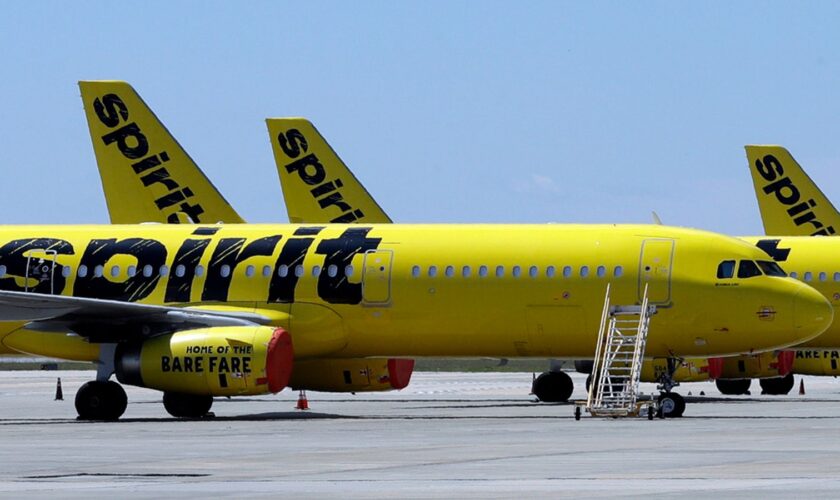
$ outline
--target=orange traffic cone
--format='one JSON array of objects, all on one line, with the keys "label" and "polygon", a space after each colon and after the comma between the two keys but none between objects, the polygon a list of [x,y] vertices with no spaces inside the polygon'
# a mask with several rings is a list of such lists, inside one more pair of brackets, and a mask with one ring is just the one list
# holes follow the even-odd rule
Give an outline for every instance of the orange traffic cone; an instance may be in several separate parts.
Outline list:
[{"label": "orange traffic cone", "polygon": [[800,379],[799,395],[805,395],[804,380],[804,378]]},{"label": "orange traffic cone", "polygon": [[61,382],[60,378],[58,378],[57,381],[56,391],[55,396],[55,400],[58,401],[62,401],[63,399],[63,394]]},{"label": "orange traffic cone", "polygon": [[296,409],[301,410],[307,410],[309,409],[308,402],[304,389],[299,392],[299,397],[297,402]]}]

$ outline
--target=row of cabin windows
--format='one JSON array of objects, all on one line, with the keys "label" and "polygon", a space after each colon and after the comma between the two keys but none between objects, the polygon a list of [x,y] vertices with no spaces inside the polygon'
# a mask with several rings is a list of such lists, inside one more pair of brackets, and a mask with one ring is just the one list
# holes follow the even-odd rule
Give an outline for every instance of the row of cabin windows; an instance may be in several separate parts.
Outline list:
[{"label": "row of cabin windows", "polygon": [[[808,282],[814,281],[814,273],[810,271],[805,271],[807,272],[802,273],[802,280]],[[829,281],[829,276],[827,272],[820,272],[816,274],[820,282],[825,282]],[[840,272],[834,272],[832,278],[834,282],[840,282]],[[799,273],[794,271],[789,274],[791,278],[799,279]]]},{"label": "row of cabin windows", "polygon": [[[788,276],[775,261],[762,261],[740,260],[737,265],[737,278],[749,278],[762,275],[783,277]],[[727,279],[732,278],[735,274],[736,260],[727,260],[721,262],[718,267],[717,274],[717,278],[722,279]]]},{"label": "row of cabin windows", "polygon": [[[167,265],[160,266],[157,270],[150,265],[146,265],[138,270],[136,266],[131,265],[126,268],[127,277],[135,277],[138,273],[148,278],[156,274],[162,277],[169,275],[170,269]],[[277,276],[285,277],[292,273],[297,277],[301,277],[307,272],[303,265],[290,266],[282,265],[277,268]],[[331,277],[336,277],[341,270],[345,276],[352,277],[355,271],[351,264],[340,269],[335,265],[326,266],[326,273]],[[73,272],[72,267],[56,265],[55,272],[60,274],[64,277],[69,277]],[[186,276],[187,269],[185,265],[176,265],[172,274],[178,277]],[[77,270],[78,277],[86,278],[91,271],[86,265],[80,265]],[[111,277],[120,277],[122,270],[119,265],[114,265],[109,268],[108,272]],[[104,277],[105,270],[104,266],[98,265],[93,268],[92,273],[94,277]],[[222,264],[219,269],[219,273],[223,278],[231,275],[231,266]],[[254,277],[257,273],[256,267],[252,265],[247,265],[244,273],[246,277]],[[267,265],[261,268],[261,276],[268,277],[272,275],[272,267]],[[206,273],[203,265],[197,265],[194,269],[195,276],[201,277]],[[319,276],[324,268],[316,265],[311,268],[311,276]],[[0,277],[5,276],[7,271],[6,266],[0,264]],[[51,268],[47,267],[46,274],[50,273]],[[29,275],[35,276],[36,271]]]},{"label": "row of cabin windows", "polygon": [[[163,265],[156,269],[150,265],[146,265],[139,269],[135,266],[131,265],[126,268],[127,277],[135,277],[138,273],[147,278],[157,274],[162,277],[170,275],[170,267]],[[345,277],[352,277],[355,271],[351,264],[342,268],[335,265],[329,265],[325,269],[317,265],[310,268],[311,276],[318,277],[324,270],[329,277],[336,277],[341,271]],[[293,274],[297,277],[303,277],[307,270],[301,264],[294,266],[280,265],[277,269],[277,276],[284,277]],[[67,278],[73,273],[72,267],[57,265],[55,271]],[[473,266],[465,265],[459,269],[461,277],[467,278],[473,276]],[[490,267],[486,265],[479,265],[476,270],[477,277],[487,277],[490,273]],[[525,270],[520,266],[516,264],[510,268],[510,275],[515,278],[520,278]],[[544,277],[551,278],[557,277],[557,267],[549,265],[543,271]],[[541,271],[538,266],[531,266],[527,268],[528,277],[535,278],[540,277]],[[575,269],[571,266],[564,266],[561,271],[563,278],[570,278],[575,275]],[[450,278],[456,275],[456,266],[448,265],[443,268],[443,275]],[[495,277],[502,278],[507,274],[506,266],[498,265],[493,270]],[[183,264],[174,267],[173,274],[178,277],[186,276],[187,268]],[[606,277],[608,273],[607,266],[600,265],[595,268],[595,275],[600,278]],[[113,265],[108,270],[109,275],[116,278],[121,276],[122,268],[118,265]],[[103,277],[106,271],[105,266],[99,265],[93,268],[92,273],[93,277]],[[432,279],[438,275],[439,266],[431,265],[426,270],[425,274]],[[85,265],[80,265],[77,270],[77,276],[82,278],[87,277],[91,270]],[[585,265],[577,268],[577,275],[581,277],[589,277],[591,268]],[[254,277],[257,273],[257,268],[252,265],[247,265],[244,273],[246,277]],[[424,274],[420,265],[414,265],[411,271],[412,277],[419,278]],[[229,277],[232,270],[229,265],[222,265],[219,269],[220,276]],[[273,267],[266,265],[261,268],[260,276],[271,277]],[[614,266],[611,272],[613,277],[621,277],[623,273],[623,266]],[[197,265],[194,269],[194,275],[200,277],[206,273],[203,265]],[[7,271],[6,266],[0,264],[0,277],[5,276]],[[50,272],[48,267],[46,273]]]},{"label": "row of cabin windows", "polygon": [[[465,279],[473,276],[473,266],[465,265],[457,269],[454,265],[443,266],[443,275],[448,278],[454,277],[458,274]],[[422,266],[414,265],[411,270],[412,277],[419,278],[424,275],[430,278],[437,277],[439,270],[438,266],[432,265],[427,267],[424,273]],[[481,265],[476,268],[476,275],[482,278],[490,276],[491,267],[486,265]],[[520,265],[515,265],[510,268],[510,275],[515,278],[520,278],[525,270]],[[545,268],[542,275],[548,278],[554,278],[557,274],[557,267],[549,265]],[[538,278],[541,274],[539,266],[529,266],[526,273],[532,278]],[[498,278],[504,277],[507,271],[506,267],[498,264],[493,270],[493,274]],[[600,278],[606,277],[608,273],[607,267],[602,265],[595,268],[595,275]],[[575,273],[575,269],[571,266],[564,266],[562,270],[562,277],[571,278]],[[587,278],[590,274],[590,267],[585,265],[577,269],[578,276]],[[612,270],[612,277],[619,277],[623,275],[623,266],[615,266]]]}]

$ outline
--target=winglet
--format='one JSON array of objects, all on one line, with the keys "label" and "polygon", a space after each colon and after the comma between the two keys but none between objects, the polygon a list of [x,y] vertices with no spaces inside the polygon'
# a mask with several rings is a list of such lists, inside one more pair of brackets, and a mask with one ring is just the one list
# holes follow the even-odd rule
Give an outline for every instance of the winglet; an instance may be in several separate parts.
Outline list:
[{"label": "winglet", "polygon": [[663,224],[660,218],[656,212],[654,211],[652,211],[652,217],[654,224],[659,225],[663,225]]},{"label": "winglet", "polygon": [[835,235],[840,228],[840,214],[837,210],[786,149],[776,145],[747,145],[745,147],[758,203],[766,234],[777,236]]},{"label": "winglet", "polygon": [[147,222],[178,223],[186,221],[196,223],[243,223],[242,219],[219,192],[131,86],[123,81],[81,81],[79,83],[94,150],[112,223],[136,223]]},{"label": "winglet", "polygon": [[266,121],[289,218],[292,223],[390,223],[391,219],[387,215],[310,122],[303,118],[270,118]]}]

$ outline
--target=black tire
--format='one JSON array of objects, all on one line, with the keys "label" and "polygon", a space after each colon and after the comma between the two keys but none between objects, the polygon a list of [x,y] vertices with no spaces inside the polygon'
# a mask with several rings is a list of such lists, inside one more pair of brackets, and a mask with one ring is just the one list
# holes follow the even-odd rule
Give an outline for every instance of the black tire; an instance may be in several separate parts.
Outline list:
[{"label": "black tire", "polygon": [[127,397],[124,390],[118,383],[111,381],[91,381],[84,384],[76,393],[75,404],[79,419],[86,420],[100,420],[111,421],[119,419],[127,409]]},{"label": "black tire", "polygon": [[213,398],[209,395],[198,395],[179,393],[165,392],[163,396],[163,404],[167,412],[172,416],[178,418],[200,418],[206,416],[213,404]]},{"label": "black tire", "polygon": [[715,383],[721,394],[728,395],[744,395],[749,393],[749,388],[751,384],[751,379],[717,379]]},{"label": "black tire", "polygon": [[532,393],[542,402],[564,402],[568,401],[574,389],[574,385],[570,376],[563,372],[544,372],[535,379],[532,386]]},{"label": "black tire", "polygon": [[664,418],[678,418],[683,416],[686,406],[686,404],[682,396],[677,393],[671,392],[667,392],[665,393],[661,393],[658,399],[658,403],[661,411]]},{"label": "black tire", "polygon": [[783,377],[779,377],[767,379],[759,379],[759,383],[762,389],[762,394],[773,395],[786,395],[792,390],[795,384],[793,373],[790,373]]}]

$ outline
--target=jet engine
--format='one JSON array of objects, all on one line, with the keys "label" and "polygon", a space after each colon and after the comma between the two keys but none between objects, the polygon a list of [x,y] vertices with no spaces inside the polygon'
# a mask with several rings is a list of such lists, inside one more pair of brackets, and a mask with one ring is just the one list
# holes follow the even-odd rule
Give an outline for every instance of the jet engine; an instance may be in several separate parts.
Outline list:
[{"label": "jet engine", "polygon": [[121,383],[181,394],[219,396],[252,395],[278,392],[288,385],[291,375],[293,363],[293,349],[290,335],[284,329],[265,326],[246,327],[245,326],[203,328],[183,331],[149,339],[141,343],[119,344],[115,357],[115,370],[117,378]]}]

